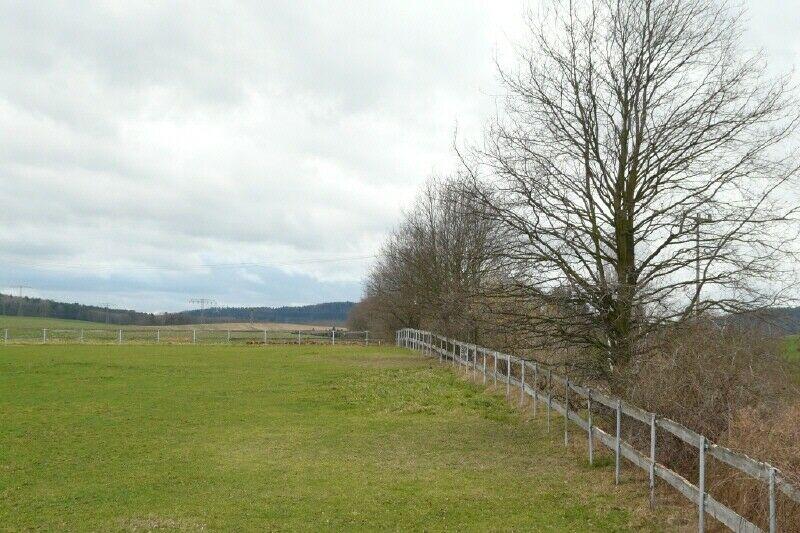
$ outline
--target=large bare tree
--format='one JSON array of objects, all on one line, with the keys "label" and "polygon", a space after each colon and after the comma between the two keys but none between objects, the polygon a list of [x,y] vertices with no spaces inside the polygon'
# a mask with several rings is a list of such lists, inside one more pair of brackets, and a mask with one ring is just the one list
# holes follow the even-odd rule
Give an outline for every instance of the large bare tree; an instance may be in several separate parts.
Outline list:
[{"label": "large bare tree", "polygon": [[503,309],[508,323],[522,324],[536,342],[592,348],[591,369],[610,377],[616,365],[627,363],[643,338],[655,328],[695,316],[744,311],[775,303],[787,279],[782,271],[793,235],[788,225],[798,210],[794,178],[798,163],[793,149],[787,145],[799,121],[788,78],[768,78],[762,57],[743,50],[740,14],[713,0],[598,0],[582,2],[552,2],[549,8],[530,18],[531,41],[520,49],[521,67],[499,70],[507,93],[505,112],[492,124],[484,146],[462,155],[477,185],[472,193],[504,231],[506,244],[501,256],[506,272],[498,293],[514,301],[539,303]]}]

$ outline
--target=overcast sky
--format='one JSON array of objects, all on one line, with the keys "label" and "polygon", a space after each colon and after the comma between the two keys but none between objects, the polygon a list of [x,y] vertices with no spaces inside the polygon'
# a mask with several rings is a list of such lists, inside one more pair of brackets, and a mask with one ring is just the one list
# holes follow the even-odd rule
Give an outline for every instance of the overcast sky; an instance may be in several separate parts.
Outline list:
[{"label": "overcast sky", "polygon": [[[495,109],[496,79],[493,59],[509,60],[511,43],[523,37],[524,2],[208,2],[165,3],[153,2],[56,3],[0,1],[0,290],[26,285],[23,294],[157,311],[184,309],[190,297],[212,297],[223,305],[284,305],[360,298],[361,282],[380,243],[427,176],[454,167],[451,145],[456,128],[461,139],[475,138]],[[794,2],[750,1],[747,44],[764,50],[774,69],[798,66],[800,7]]]}]

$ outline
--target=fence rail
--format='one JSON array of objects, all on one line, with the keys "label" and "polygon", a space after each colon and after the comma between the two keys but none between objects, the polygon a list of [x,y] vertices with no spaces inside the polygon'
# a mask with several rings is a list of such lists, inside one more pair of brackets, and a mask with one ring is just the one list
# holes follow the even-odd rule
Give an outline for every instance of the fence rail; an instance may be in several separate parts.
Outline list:
[{"label": "fence rail", "polygon": [[295,344],[358,344],[369,345],[371,341],[369,331],[352,331],[329,329],[291,330],[196,328],[107,328],[103,329],[93,328],[74,329],[54,328],[0,328],[3,344],[73,344],[77,343],[110,344]]},{"label": "fence rail", "polygon": [[[648,473],[651,504],[654,503],[655,478],[660,478],[698,506],[698,527],[701,532],[705,530],[705,518],[708,514],[735,532],[758,532],[762,529],[710,495],[705,488],[707,457],[712,457],[754,479],[765,483],[768,487],[769,531],[774,533],[778,530],[777,509],[779,491],[794,503],[800,503],[800,491],[789,482],[778,469],[769,464],[713,443],[704,436],[678,423],[592,389],[572,383],[568,377],[559,376],[536,362],[448,338],[426,331],[411,329],[402,329],[397,332],[395,344],[418,351],[447,363],[480,373],[485,385],[490,378],[495,384],[505,381],[506,394],[510,396],[512,387],[519,390],[521,398],[529,397],[533,399],[534,416],[540,404],[546,409],[548,429],[551,424],[551,410],[561,414],[564,420],[564,440],[567,445],[569,438],[569,421],[587,432],[589,463],[593,462],[595,442],[599,442],[615,453],[615,482],[620,482],[621,459],[625,459]],[[657,428],[698,449],[698,484],[694,484],[687,479],[656,460]],[[620,428],[624,415],[650,427],[650,442],[649,455],[644,454],[622,439]],[[615,412],[616,430],[613,435],[593,424],[593,406],[597,403]],[[586,401],[586,419],[572,406],[578,397]],[[563,387],[564,395],[563,403],[554,398],[554,383]],[[798,524],[784,524],[785,527],[796,527]]]}]

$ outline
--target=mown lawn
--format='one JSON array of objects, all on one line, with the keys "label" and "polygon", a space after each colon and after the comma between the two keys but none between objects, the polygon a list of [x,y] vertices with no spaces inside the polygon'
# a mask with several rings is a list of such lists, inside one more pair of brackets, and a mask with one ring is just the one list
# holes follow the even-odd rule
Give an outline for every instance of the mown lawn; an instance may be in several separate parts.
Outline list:
[{"label": "mown lawn", "polygon": [[657,529],[658,516],[646,511],[646,485],[631,482],[615,489],[609,466],[589,468],[579,454],[564,449],[557,431],[548,436],[541,419],[528,423],[499,396],[490,394],[417,356],[392,348],[288,346],[270,347],[182,346],[10,346],[0,349],[0,529],[97,530],[408,530],[509,530],[596,531]]}]

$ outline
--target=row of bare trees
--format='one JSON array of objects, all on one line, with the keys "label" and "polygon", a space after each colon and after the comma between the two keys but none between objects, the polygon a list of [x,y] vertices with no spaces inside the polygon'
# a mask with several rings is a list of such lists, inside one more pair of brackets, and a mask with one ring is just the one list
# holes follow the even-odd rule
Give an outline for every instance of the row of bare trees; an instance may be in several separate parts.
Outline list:
[{"label": "row of bare trees", "polygon": [[800,115],[788,77],[769,77],[762,56],[743,47],[741,13],[715,0],[596,0],[581,2],[554,2],[529,17],[530,39],[519,46],[518,64],[498,71],[505,90],[503,111],[490,124],[482,143],[456,148],[462,168],[456,177],[429,181],[414,207],[388,241],[367,283],[366,300],[355,313],[385,332],[401,326],[422,326],[476,341],[481,335],[520,339],[531,349],[570,350],[579,366],[594,376],[612,382],[616,371],[653,347],[654,333],[705,317],[713,319],[785,303],[792,295],[800,202],[796,180],[798,160],[793,142]]},{"label": "row of bare trees", "polygon": [[365,297],[350,316],[351,327],[378,332],[391,339],[396,330],[403,327],[430,327],[447,335],[477,340],[482,335],[484,316],[478,296],[489,278],[497,237],[494,223],[466,192],[464,176],[429,178],[411,210],[405,214],[402,222],[389,237],[366,282]]}]

